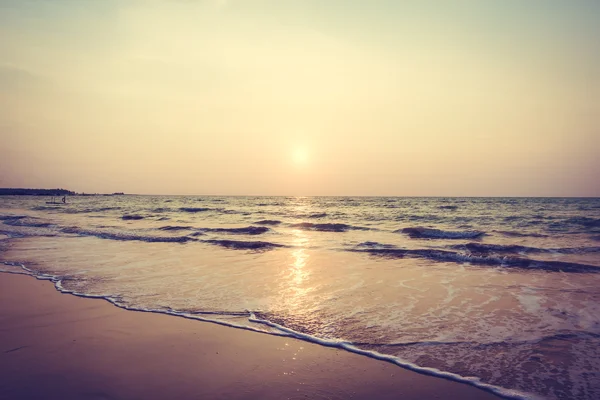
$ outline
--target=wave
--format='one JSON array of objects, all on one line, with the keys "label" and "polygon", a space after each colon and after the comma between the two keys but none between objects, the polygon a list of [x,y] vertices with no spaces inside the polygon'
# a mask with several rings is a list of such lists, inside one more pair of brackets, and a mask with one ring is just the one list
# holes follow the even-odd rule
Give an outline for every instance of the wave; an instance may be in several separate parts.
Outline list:
[{"label": "wave", "polygon": [[589,253],[600,252],[600,247],[596,246],[588,246],[590,247],[586,247],[564,248],[559,248],[545,249],[549,252],[554,252],[566,254],[574,254]]},{"label": "wave", "polygon": [[47,228],[55,226],[54,224],[50,223],[45,223],[41,222],[37,223],[33,222],[31,223],[22,223],[18,225],[21,226],[31,227],[40,228]]},{"label": "wave", "polygon": [[595,246],[585,247],[553,248],[542,248],[517,245],[483,244],[485,243],[466,243],[468,244],[451,246],[453,248],[463,250],[467,250],[474,253],[489,253],[493,252],[500,253],[519,253],[523,252],[540,253],[550,253],[573,254],[600,252],[600,247]]},{"label": "wave", "polygon": [[281,224],[281,221],[277,220],[262,220],[255,222],[255,224],[264,225],[277,225]]},{"label": "wave", "polygon": [[441,215],[429,215],[431,214],[423,215],[413,215],[401,214],[395,217],[396,221],[421,222],[429,223],[447,221],[446,217]]},{"label": "wave", "polygon": [[212,210],[211,208],[201,207],[182,207],[178,209],[183,212],[194,213],[210,211]]},{"label": "wave", "polygon": [[291,227],[297,228],[305,230],[309,230],[327,232],[346,232],[352,230],[369,230],[369,228],[354,226],[346,224],[340,223],[317,223],[301,222],[303,223],[292,224]]},{"label": "wave", "polygon": [[82,236],[94,236],[103,239],[107,239],[125,241],[140,241],[156,243],[156,242],[173,243],[185,243],[189,241],[196,241],[197,239],[188,236],[170,237],[147,235],[142,235],[123,233],[100,231],[89,230],[76,227],[69,227],[61,229],[62,233],[75,234]]},{"label": "wave", "polygon": [[7,239],[19,238],[32,237],[56,237],[57,235],[56,233],[50,232],[34,232],[36,233],[28,232],[20,232],[0,230],[0,235],[4,235],[8,237],[6,238],[2,238],[2,240]]},{"label": "wave", "polygon": [[258,235],[270,231],[270,229],[266,227],[260,226],[259,227],[253,226],[246,226],[248,227],[234,228],[202,228],[198,231],[207,232],[223,233],[234,234]]},{"label": "wave", "polygon": [[94,213],[101,212],[119,210],[123,208],[119,207],[111,207],[89,208],[73,208],[69,206],[72,204],[67,203],[67,206],[63,206],[63,204],[52,205],[46,206],[40,206],[32,207],[31,210],[36,211],[54,210],[58,210],[63,213],[70,214],[75,214]]},{"label": "wave", "polygon": [[537,237],[539,238],[548,237],[548,235],[537,233],[515,232],[517,231],[493,231],[505,236],[512,237]]},{"label": "wave", "polygon": [[161,207],[159,207],[157,208],[152,209],[152,212],[157,213],[161,213],[173,211],[172,210],[171,208]]},{"label": "wave", "polygon": [[446,231],[438,229],[421,227],[411,227],[393,231],[396,233],[403,233],[408,235],[412,238],[439,239],[468,239],[477,238],[485,235],[485,232],[479,231]]},{"label": "wave", "polygon": [[551,272],[592,273],[600,273],[600,267],[593,265],[558,261],[543,261],[525,258],[513,257],[484,256],[480,255],[465,254],[443,250],[418,249],[383,248],[367,249],[363,249],[358,248],[350,251],[365,252],[371,255],[389,258],[403,258],[407,257],[428,259],[433,261],[440,262],[470,263],[472,264],[511,268],[543,270]]},{"label": "wave", "polygon": [[40,206],[32,207],[31,210],[35,211],[54,210],[62,210],[62,204],[58,204],[55,206]]},{"label": "wave", "polygon": [[442,205],[438,207],[439,209],[448,210],[454,210],[458,209],[458,206],[454,205]]},{"label": "wave", "polygon": [[548,230],[555,232],[572,233],[577,233],[571,230],[573,229],[582,230],[592,233],[599,233],[600,223],[600,218],[580,217],[573,217],[548,224],[547,226]]},{"label": "wave", "polygon": [[361,248],[378,249],[389,249],[396,248],[396,246],[389,244],[384,244],[377,242],[371,241],[367,241],[358,244],[357,247]]},{"label": "wave", "polygon": [[86,213],[101,212],[110,211],[121,210],[122,208],[123,207],[118,207],[114,206],[116,207],[105,207],[95,208],[75,209],[70,209],[70,208],[65,210],[66,213]]},{"label": "wave", "polygon": [[167,231],[188,230],[190,230],[194,229],[188,226],[172,226],[166,225],[168,226],[163,226],[158,228],[158,230]]},{"label": "wave", "polygon": [[275,215],[280,215],[292,218],[299,219],[307,218],[312,219],[326,218],[329,214],[325,212],[315,213],[298,213],[291,211],[283,211],[281,212],[277,212],[271,213]]},{"label": "wave", "polygon": [[581,225],[588,228],[595,228],[600,227],[600,218],[580,217],[574,217],[568,219],[564,221],[565,223],[572,224]]},{"label": "wave", "polygon": [[[377,342],[353,342],[354,345],[375,348],[373,347],[387,348],[391,347],[393,348],[408,347],[450,345],[467,345],[476,346],[479,348],[501,346],[506,344],[505,340],[496,341],[492,340],[487,342],[461,340],[445,341],[426,340],[422,341],[400,342],[385,343]],[[600,334],[582,331],[572,331],[566,330],[560,333],[546,335],[530,339],[518,340],[511,340],[509,344],[533,344],[548,341],[571,339],[590,338],[600,338]]]},{"label": "wave", "polygon": [[42,228],[46,228],[55,226],[54,224],[46,222],[36,222],[37,218],[33,217],[21,216],[1,216],[0,220],[2,220],[5,225],[14,226],[27,227]]},{"label": "wave", "polygon": [[511,253],[530,252],[540,253],[545,252],[550,252],[551,250],[533,247],[517,245],[483,244],[485,243],[468,243],[466,244],[456,245],[451,247],[456,249],[465,250],[475,253],[505,252]]},{"label": "wave", "polygon": [[191,213],[207,212],[211,211],[213,212],[217,212],[223,214],[233,214],[250,215],[251,213],[250,212],[240,211],[228,209],[220,208],[198,207],[180,207],[179,211]]},{"label": "wave", "polygon": [[212,244],[216,245],[230,249],[241,250],[267,250],[286,246],[270,242],[262,241],[249,241],[227,240],[203,240],[203,242]]},{"label": "wave", "polygon": [[0,215],[0,219],[1,221],[10,220],[16,220],[20,219],[27,218],[27,216],[21,215]]},{"label": "wave", "polygon": [[63,212],[67,214],[77,214],[94,213],[110,211],[120,210],[123,208],[121,207],[111,207],[89,208],[73,208],[69,207],[67,208],[63,208],[62,211]]},{"label": "wave", "polygon": [[131,214],[129,215],[123,215],[121,218],[124,220],[139,220],[144,219],[144,216],[143,216],[136,214]]},{"label": "wave", "polygon": [[389,218],[383,215],[365,215],[367,216],[363,216],[363,219],[367,221],[373,222],[382,221],[387,221]]},{"label": "wave", "polygon": [[322,338],[306,333],[300,332],[264,318],[258,318],[255,313],[252,313],[249,319],[250,322],[261,324],[277,329],[277,331],[295,338],[324,346],[337,348],[378,360],[385,361],[409,370],[425,374],[471,385],[492,393],[504,398],[519,400],[531,400],[538,399],[538,397],[512,389],[503,388],[482,382],[481,378],[475,377],[464,377],[460,375],[430,367],[423,367],[413,363],[404,360],[396,356],[385,354],[375,351],[361,348],[352,342],[328,338]]},{"label": "wave", "polygon": [[323,218],[327,216],[328,214],[324,212],[320,213],[312,213],[305,216],[308,218]]},{"label": "wave", "polygon": [[[0,241],[14,237],[14,232],[6,231],[0,229]],[[1,246],[0,248],[0,252],[2,250]]]},{"label": "wave", "polygon": [[219,208],[213,210],[223,214],[234,214],[247,215],[251,215],[251,212],[235,210]]}]

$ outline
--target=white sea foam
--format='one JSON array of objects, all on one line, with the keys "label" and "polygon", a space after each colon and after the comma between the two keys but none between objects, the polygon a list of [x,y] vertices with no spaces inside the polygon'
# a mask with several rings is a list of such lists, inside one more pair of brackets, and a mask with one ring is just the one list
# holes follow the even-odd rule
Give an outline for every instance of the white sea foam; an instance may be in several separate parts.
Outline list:
[{"label": "white sea foam", "polygon": [[6,267],[17,267],[21,271],[2,268],[0,272],[29,275],[37,279],[51,281],[59,292],[85,298],[105,300],[118,307],[129,311],[148,312],[170,315],[204,322],[208,322],[230,327],[278,336],[291,337],[329,347],[334,347],[346,350],[353,353],[392,363],[409,370],[458,382],[464,383],[493,393],[508,399],[531,400],[543,399],[536,395],[499,387],[481,382],[480,378],[466,377],[432,368],[422,367],[393,356],[366,350],[357,347],[350,342],[336,339],[326,339],[296,331],[270,321],[258,318],[252,313],[248,312],[248,321],[267,326],[277,330],[265,330],[245,325],[237,324],[186,312],[182,312],[174,310],[160,310],[131,306],[124,303],[117,297],[107,294],[91,294],[79,292],[68,289],[63,286],[63,277],[42,273],[37,273],[22,264],[3,263]]}]

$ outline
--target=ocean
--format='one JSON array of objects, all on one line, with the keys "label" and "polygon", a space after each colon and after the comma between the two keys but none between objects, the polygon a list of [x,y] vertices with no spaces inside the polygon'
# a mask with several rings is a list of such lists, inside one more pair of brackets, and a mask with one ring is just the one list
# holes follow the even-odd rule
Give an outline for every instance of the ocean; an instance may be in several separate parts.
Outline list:
[{"label": "ocean", "polygon": [[44,197],[0,196],[0,271],[27,274],[53,281],[58,290],[83,296],[103,298],[122,308],[162,313],[315,342],[392,362],[402,367],[471,384],[510,398],[600,399],[600,198],[451,198],[141,196],[71,196],[65,205],[47,204]]}]

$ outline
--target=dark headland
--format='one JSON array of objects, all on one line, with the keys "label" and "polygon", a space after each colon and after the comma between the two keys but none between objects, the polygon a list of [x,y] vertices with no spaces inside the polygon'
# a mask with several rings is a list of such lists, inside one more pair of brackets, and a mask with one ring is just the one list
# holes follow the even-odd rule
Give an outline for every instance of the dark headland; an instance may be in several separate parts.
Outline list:
[{"label": "dark headland", "polygon": [[36,189],[14,188],[0,188],[0,195],[25,196],[56,196],[75,195],[75,192],[60,188],[54,189]]},{"label": "dark headland", "polygon": [[9,196],[76,196],[85,196],[104,195],[104,196],[111,195],[124,195],[124,192],[117,192],[110,194],[100,194],[96,193],[92,194],[86,193],[79,193],[65,189],[60,188],[54,189],[42,189],[20,188],[0,188],[0,196],[4,195]]}]

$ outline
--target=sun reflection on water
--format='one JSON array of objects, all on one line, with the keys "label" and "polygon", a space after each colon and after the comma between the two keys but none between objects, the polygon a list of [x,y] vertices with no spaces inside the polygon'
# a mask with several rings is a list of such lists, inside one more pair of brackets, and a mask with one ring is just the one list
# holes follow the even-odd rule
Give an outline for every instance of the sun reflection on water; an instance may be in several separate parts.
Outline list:
[{"label": "sun reflection on water", "polygon": [[[314,296],[319,284],[313,280],[314,262],[310,248],[313,233],[300,229],[292,229],[288,231],[291,240],[289,243],[291,247],[282,261],[279,278],[279,295],[273,306],[284,321],[292,326],[308,329],[315,312],[319,305],[319,298]],[[310,204],[306,204],[303,199],[296,198],[293,209],[295,215],[300,216],[312,212]]]},{"label": "sun reflection on water", "polygon": [[309,258],[309,254],[306,251],[306,246],[309,242],[308,235],[304,232],[295,228],[291,233],[294,235],[293,244],[296,248],[291,253],[292,258],[289,269],[289,276],[293,285],[290,285],[290,289],[294,289],[297,292],[303,290],[299,286],[309,279],[310,272],[306,269]]}]

